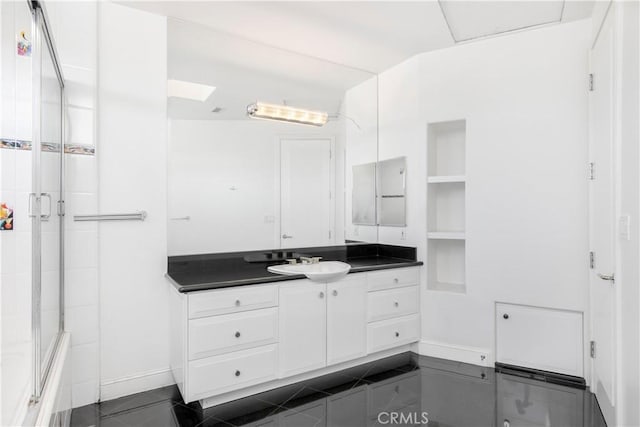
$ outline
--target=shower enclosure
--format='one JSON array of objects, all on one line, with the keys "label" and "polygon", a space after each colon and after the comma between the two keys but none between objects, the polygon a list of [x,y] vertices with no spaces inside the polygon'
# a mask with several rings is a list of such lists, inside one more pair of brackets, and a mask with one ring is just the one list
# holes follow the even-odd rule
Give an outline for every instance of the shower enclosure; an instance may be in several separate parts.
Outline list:
[{"label": "shower enclosure", "polygon": [[42,398],[64,330],[64,193],[64,81],[44,5],[37,1],[0,3],[2,38],[1,64],[2,118],[0,133],[1,186],[0,191],[1,201],[13,215],[11,227],[0,230],[0,262],[2,307],[1,362],[1,425],[20,424]]},{"label": "shower enclosure", "polygon": [[32,305],[33,397],[37,400],[41,394],[48,375],[61,333],[64,329],[64,153],[63,122],[64,80],[44,7],[40,2],[29,1],[32,17],[32,192],[29,197],[30,215],[32,219]]}]

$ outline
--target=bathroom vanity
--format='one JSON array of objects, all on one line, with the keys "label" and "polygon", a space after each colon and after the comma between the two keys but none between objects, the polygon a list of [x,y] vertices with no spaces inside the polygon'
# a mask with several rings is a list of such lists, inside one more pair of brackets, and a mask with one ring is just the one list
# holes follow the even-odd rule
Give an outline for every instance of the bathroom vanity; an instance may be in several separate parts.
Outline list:
[{"label": "bathroom vanity", "polygon": [[[412,344],[420,338],[419,302],[420,262],[415,260],[415,248],[412,257],[403,258],[381,255],[383,245],[373,245],[376,253],[349,258],[346,253],[333,253],[331,257],[352,264],[351,272],[342,279],[327,283],[315,282],[299,276],[285,276],[268,273],[266,263],[246,263],[247,253],[222,259],[218,256],[177,257],[169,263],[171,318],[171,366],[175,380],[186,402],[200,400],[203,407],[207,407],[410,350]],[[225,265],[237,272],[235,280],[231,271],[225,271]]]}]

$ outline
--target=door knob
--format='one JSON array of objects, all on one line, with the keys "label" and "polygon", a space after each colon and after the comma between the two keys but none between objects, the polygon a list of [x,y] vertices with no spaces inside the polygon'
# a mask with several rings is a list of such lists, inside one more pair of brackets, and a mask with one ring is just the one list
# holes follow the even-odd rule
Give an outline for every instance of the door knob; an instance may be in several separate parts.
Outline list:
[{"label": "door knob", "polygon": [[503,318],[505,319],[509,319],[509,315],[505,313],[504,315],[503,313]]},{"label": "door knob", "polygon": [[321,299],[324,298],[324,292],[320,292],[319,295],[319,296]]},{"label": "door knob", "polygon": [[597,274],[600,279],[608,281],[615,282],[615,278],[614,274],[608,275],[604,275],[600,273]]},{"label": "door knob", "polygon": [[282,237],[282,239],[290,239],[294,237],[286,234],[283,234]]},{"label": "door knob", "polygon": [[235,334],[235,337],[238,338],[242,335],[241,334],[238,330]]}]

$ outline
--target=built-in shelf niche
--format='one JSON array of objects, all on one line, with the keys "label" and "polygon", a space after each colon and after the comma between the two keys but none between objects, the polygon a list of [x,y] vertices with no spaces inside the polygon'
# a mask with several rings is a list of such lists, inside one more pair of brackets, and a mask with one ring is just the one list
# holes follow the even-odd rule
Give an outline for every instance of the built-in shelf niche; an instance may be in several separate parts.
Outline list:
[{"label": "built-in shelf niche", "polygon": [[465,182],[459,183],[429,183],[428,188],[428,232],[453,232],[464,233],[465,225]]},{"label": "built-in shelf niche", "polygon": [[466,293],[465,274],[466,255],[465,250],[465,231],[466,169],[466,120],[458,120],[428,124],[427,195],[427,228],[428,250],[427,254],[428,274],[427,286],[429,290]]}]

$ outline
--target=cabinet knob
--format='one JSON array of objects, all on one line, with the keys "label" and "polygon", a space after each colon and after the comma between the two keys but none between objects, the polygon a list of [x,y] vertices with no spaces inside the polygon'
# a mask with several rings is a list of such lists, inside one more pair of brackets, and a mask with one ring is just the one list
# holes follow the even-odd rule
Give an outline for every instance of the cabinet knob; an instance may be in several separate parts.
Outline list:
[{"label": "cabinet knob", "polygon": [[239,299],[235,301],[235,305],[238,306],[240,306],[241,303]]},{"label": "cabinet knob", "polygon": [[393,280],[395,284],[396,282],[396,284],[399,283],[399,279],[398,278],[394,278]]},{"label": "cabinet knob", "polygon": [[238,377],[240,376],[241,372],[238,370],[235,371],[235,376]]},{"label": "cabinet knob", "polygon": [[324,298],[325,294],[324,296],[324,292],[320,292],[319,297],[319,298],[323,299],[321,298]]},{"label": "cabinet knob", "polygon": [[395,332],[395,336],[398,337],[400,336],[399,332]]},{"label": "cabinet knob", "polygon": [[397,307],[399,307],[399,303],[398,302],[394,302],[394,306]]},{"label": "cabinet knob", "polygon": [[333,290],[332,294],[334,295],[332,296],[337,296],[338,295],[338,291],[337,290]]},{"label": "cabinet knob", "polygon": [[503,318],[505,319],[509,319],[509,315],[505,313],[504,315],[503,313]]},{"label": "cabinet knob", "polygon": [[238,331],[236,331],[235,336],[237,338],[239,338],[241,335],[242,334]]}]

